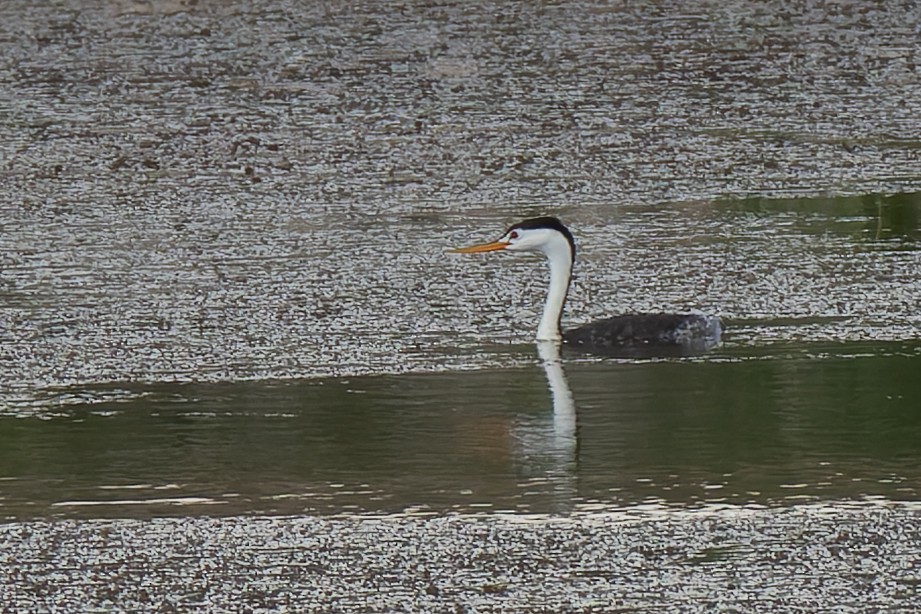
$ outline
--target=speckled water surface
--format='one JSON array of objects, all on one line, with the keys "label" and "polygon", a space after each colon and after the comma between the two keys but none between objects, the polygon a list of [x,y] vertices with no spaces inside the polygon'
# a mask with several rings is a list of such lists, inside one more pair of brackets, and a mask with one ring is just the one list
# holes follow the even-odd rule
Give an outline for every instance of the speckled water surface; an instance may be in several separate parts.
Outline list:
[{"label": "speckled water surface", "polygon": [[[491,339],[529,340],[541,281],[531,261],[477,263],[443,254],[446,247],[499,232],[506,223],[534,213],[555,213],[574,227],[582,250],[570,311],[572,322],[628,310],[699,308],[733,319],[784,320],[793,330],[758,329],[743,338],[754,345],[792,336],[807,340],[917,337],[920,254],[915,248],[921,177],[921,88],[915,63],[917,14],[911,8],[854,3],[805,10],[777,3],[390,4],[389,3],[176,2],[6,3],[0,31],[0,140],[3,228],[0,346],[4,401],[30,400],[50,386],[126,381],[235,380],[494,366],[508,361],[480,348]],[[796,320],[833,317],[827,326]]]},{"label": "speckled water surface", "polygon": [[[910,609],[916,593],[921,391],[915,374],[921,367],[921,77],[917,46],[921,10],[911,4],[843,2],[831,6],[774,2],[322,3],[127,0],[108,2],[5,2],[0,12],[0,512],[6,521],[0,602],[25,609],[233,607],[358,610],[697,609]],[[683,360],[607,360],[571,355],[545,365],[531,343],[545,281],[542,262],[502,254],[479,258],[445,254],[449,247],[497,237],[507,224],[537,214],[558,214],[575,232],[580,251],[565,324],[631,311],[701,311],[721,315],[728,327],[723,346],[707,356]],[[399,562],[360,545],[383,526],[399,533]],[[490,535],[489,567],[471,561],[482,531]],[[507,513],[529,518],[527,530],[506,532]],[[207,554],[175,544],[179,538],[210,545]],[[336,565],[304,557],[315,550],[338,557]],[[710,529],[731,523],[729,546]],[[627,518],[650,505],[656,512],[633,524]],[[529,555],[509,558],[508,542]]]},{"label": "speckled water surface", "polygon": [[411,611],[505,612],[718,611],[811,612],[830,608],[843,612],[916,610],[920,563],[917,510],[870,506],[795,507],[778,511],[739,508],[663,514],[650,510],[628,515],[585,514],[568,517],[488,516],[348,518],[206,518],[39,523],[0,526],[0,535],[6,544],[0,555],[0,598],[25,610],[55,611],[92,610],[214,610],[378,612]]}]

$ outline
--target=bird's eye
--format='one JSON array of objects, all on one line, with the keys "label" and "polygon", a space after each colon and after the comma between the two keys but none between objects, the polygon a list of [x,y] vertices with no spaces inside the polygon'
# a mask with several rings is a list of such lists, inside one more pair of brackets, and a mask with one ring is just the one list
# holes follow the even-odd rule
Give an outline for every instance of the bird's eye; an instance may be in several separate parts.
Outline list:
[{"label": "bird's eye", "polygon": [[509,239],[512,240],[516,239],[520,236],[519,235],[517,231],[511,231],[509,234]]}]

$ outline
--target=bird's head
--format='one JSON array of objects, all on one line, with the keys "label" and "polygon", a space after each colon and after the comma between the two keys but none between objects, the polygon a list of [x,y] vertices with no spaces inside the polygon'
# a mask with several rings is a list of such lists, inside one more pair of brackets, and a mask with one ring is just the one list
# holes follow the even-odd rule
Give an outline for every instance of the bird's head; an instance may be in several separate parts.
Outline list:
[{"label": "bird's head", "polygon": [[527,252],[532,251],[542,252],[550,258],[555,253],[562,251],[568,252],[572,260],[575,255],[575,243],[571,233],[557,218],[546,216],[526,220],[510,226],[498,240],[492,242],[451,250],[454,253],[477,253],[497,251]]}]

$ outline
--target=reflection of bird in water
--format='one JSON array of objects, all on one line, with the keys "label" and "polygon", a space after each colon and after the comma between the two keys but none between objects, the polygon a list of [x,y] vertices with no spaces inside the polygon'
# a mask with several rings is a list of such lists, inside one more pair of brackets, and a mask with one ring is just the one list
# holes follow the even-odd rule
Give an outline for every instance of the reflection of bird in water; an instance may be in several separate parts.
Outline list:
[{"label": "reflection of bird in water", "polygon": [[573,398],[562,365],[559,352],[559,345],[551,341],[542,341],[537,344],[538,352],[540,356],[552,397],[553,413],[553,428],[556,450],[567,452],[567,459],[575,463],[578,443],[577,436],[577,416]]},{"label": "reflection of bird in water", "polygon": [[536,345],[551,397],[552,415],[534,414],[520,416],[514,428],[514,437],[520,445],[517,456],[518,464],[532,494],[540,493],[550,496],[553,512],[566,512],[571,510],[578,494],[579,436],[577,412],[560,356],[560,344],[552,341],[540,341]]},{"label": "reflection of bird in water", "polygon": [[576,248],[572,233],[556,217],[540,217],[526,220],[509,227],[498,241],[453,250],[454,253],[474,253],[504,250],[541,252],[548,258],[550,270],[550,282],[544,310],[537,331],[537,340],[561,341],[575,348],[604,353],[631,352],[643,353],[652,352],[689,353],[707,350],[719,344],[722,328],[718,317],[698,314],[633,314],[617,316],[589,323],[567,331],[561,331],[560,321],[572,274]]}]

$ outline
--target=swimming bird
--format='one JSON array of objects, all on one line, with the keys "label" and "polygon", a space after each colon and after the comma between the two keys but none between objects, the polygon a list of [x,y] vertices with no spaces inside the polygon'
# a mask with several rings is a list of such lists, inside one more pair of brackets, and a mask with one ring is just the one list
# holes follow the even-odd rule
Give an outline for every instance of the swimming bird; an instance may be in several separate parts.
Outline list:
[{"label": "swimming bird", "polygon": [[719,344],[722,331],[721,320],[716,316],[697,314],[675,314],[665,313],[620,315],[596,321],[565,331],[561,330],[561,319],[571,280],[576,251],[575,240],[570,230],[555,217],[545,216],[525,220],[510,226],[497,241],[451,250],[454,253],[478,253],[498,251],[543,253],[549,262],[550,280],[544,308],[537,330],[537,340],[542,341],[557,341],[584,351],[608,354],[685,354],[705,351]]}]

